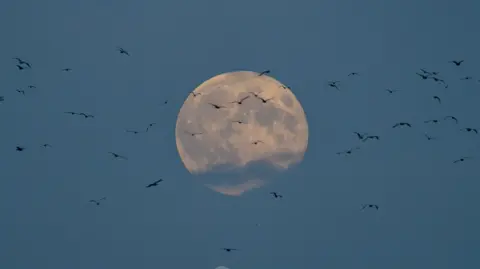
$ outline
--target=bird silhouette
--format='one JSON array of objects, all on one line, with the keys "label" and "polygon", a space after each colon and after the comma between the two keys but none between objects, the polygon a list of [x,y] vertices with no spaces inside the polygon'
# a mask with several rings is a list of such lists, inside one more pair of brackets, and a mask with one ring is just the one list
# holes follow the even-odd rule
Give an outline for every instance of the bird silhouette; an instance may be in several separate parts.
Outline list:
[{"label": "bird silhouette", "polygon": [[250,143],[253,143],[251,144],[258,145],[260,143],[264,144],[264,142],[260,140],[256,140]]},{"label": "bird silhouette", "polygon": [[60,71],[68,72],[73,70],[70,68],[65,68]]},{"label": "bird silhouette", "polygon": [[400,123],[396,123],[395,126],[394,124],[392,128],[395,128],[403,126],[411,127],[413,126],[409,123],[405,122],[398,122]]},{"label": "bird silhouette", "polygon": [[456,65],[456,66],[460,66],[464,61],[465,60],[457,60],[459,61],[455,60],[451,60],[453,61],[449,61],[449,63],[452,63]]},{"label": "bird silhouette", "polygon": [[195,136],[203,134],[202,132],[190,133],[192,132],[184,131],[185,133],[193,137],[195,137]]},{"label": "bird silhouette", "polygon": [[50,144],[46,143],[41,146],[45,148],[51,147],[50,148],[52,147]]},{"label": "bird silhouette", "polygon": [[196,93],[193,91],[192,90],[191,94],[193,97],[197,97],[198,96],[203,94],[199,92],[200,93]]},{"label": "bird silhouette", "polygon": [[81,113],[77,113],[75,114],[80,115],[83,116],[85,118],[94,118],[94,115],[88,114],[82,112]]},{"label": "bird silhouette", "polygon": [[355,151],[360,149],[360,147],[354,147],[356,148],[352,148],[341,152],[337,152],[337,155],[350,155]]},{"label": "bird silhouette", "polygon": [[124,49],[121,47],[117,47],[117,51],[118,50],[120,54],[124,54],[128,56],[130,56],[129,52]]},{"label": "bird silhouette", "polygon": [[13,59],[17,60],[19,66],[20,65],[25,65],[29,68],[31,68],[31,64],[28,62],[21,59],[17,57],[13,58]]},{"label": "bird silhouette", "polygon": [[16,151],[24,151],[25,149],[25,148],[20,146],[16,146]]},{"label": "bird silhouette", "polygon": [[146,188],[155,187],[153,186],[158,186],[159,183],[163,181],[163,179],[160,179],[156,181],[147,185]]},{"label": "bird silhouette", "polygon": [[458,119],[456,117],[452,116],[446,116],[445,115],[444,120],[449,120],[450,119],[456,121],[454,122],[458,124]]},{"label": "bird silhouette", "polygon": [[428,79],[430,76],[429,75],[421,74],[417,72],[416,74],[422,78],[424,80]]},{"label": "bird silhouette", "polygon": [[440,122],[438,121],[440,120],[434,119],[430,120],[427,120],[423,122],[426,123],[432,123],[436,124]]},{"label": "bird silhouette", "polygon": [[119,154],[112,152],[107,152],[110,153],[116,160],[117,158],[120,159],[127,160],[128,158]]},{"label": "bird silhouette", "polygon": [[366,133],[353,132],[355,135],[356,133],[356,135],[359,140],[363,140],[364,139],[366,135],[369,135]]},{"label": "bird silhouette", "polygon": [[283,195],[282,195],[277,192],[270,192],[270,193],[273,197],[278,199],[279,198],[283,198]]},{"label": "bird silhouette", "polygon": [[100,205],[100,201],[106,200],[106,197],[104,197],[97,200],[93,200],[95,199],[90,200],[89,202],[96,204],[98,207]]},{"label": "bird silhouette", "polygon": [[362,141],[365,142],[369,140],[380,140],[380,137],[377,135],[369,135],[365,137]]},{"label": "bird silhouette", "polygon": [[240,99],[241,100],[236,100],[229,103],[235,103],[239,105],[241,105],[246,99],[250,98],[250,96],[246,96]]},{"label": "bird silhouette", "polygon": [[155,123],[152,123],[148,124],[148,125],[145,132],[148,132],[150,128],[154,126],[155,125],[157,124]]},{"label": "bird silhouette", "polygon": [[435,140],[436,138],[431,136],[426,133],[424,134],[426,138],[426,139],[430,141],[431,140]]},{"label": "bird silhouette", "polygon": [[266,74],[268,74],[272,71],[268,70],[266,70],[261,72],[257,75],[260,76],[262,76]]},{"label": "bird silhouette", "polygon": [[337,84],[338,83],[340,82],[338,81],[331,81],[327,83],[329,87],[336,88],[334,89],[340,90]]},{"label": "bird silhouette", "polygon": [[379,209],[379,206],[375,204],[363,204],[362,206],[362,210],[366,209],[367,208],[373,208],[377,210]]},{"label": "bird silhouette", "polygon": [[463,77],[459,80],[470,80],[473,78],[470,76],[466,76],[464,77]]},{"label": "bird silhouette", "polygon": [[238,251],[238,249],[232,248],[221,248],[227,252],[236,251]]},{"label": "bird silhouette", "polygon": [[360,74],[357,72],[352,72],[347,75],[349,76],[357,76]]},{"label": "bird silhouette", "polygon": [[385,89],[385,91],[386,91],[391,94],[392,94],[398,91],[399,90]]},{"label": "bird silhouette", "polygon": [[478,130],[476,128],[472,128],[469,127],[461,129],[463,131],[469,132],[473,132],[477,134],[478,134]]},{"label": "bird silhouette", "polygon": [[441,100],[439,96],[433,96],[433,99],[437,101],[438,101],[439,104],[441,104]]},{"label": "bird silhouette", "polygon": [[264,104],[273,99],[274,98],[271,98],[265,99],[259,96],[257,97],[255,97],[263,102],[261,103],[265,103]]},{"label": "bird silhouette", "polygon": [[471,157],[464,157],[460,158],[456,160],[453,161],[453,163],[457,163],[467,161],[465,160],[474,159]]},{"label": "bird silhouette", "polygon": [[245,124],[247,123],[241,120],[234,120],[230,122],[233,122],[231,123]]},{"label": "bird silhouette", "polygon": [[211,103],[207,103],[216,109],[218,110],[223,108],[227,108],[224,106]]},{"label": "bird silhouette", "polygon": [[128,130],[124,130],[128,133],[138,134],[141,132],[137,130],[132,130],[126,129]]},{"label": "bird silhouette", "polygon": [[254,93],[256,92],[248,92],[251,94],[256,98],[259,98],[261,93],[263,92]]},{"label": "bird silhouette", "polygon": [[25,91],[24,90],[16,89],[17,92],[23,95],[25,95]]}]

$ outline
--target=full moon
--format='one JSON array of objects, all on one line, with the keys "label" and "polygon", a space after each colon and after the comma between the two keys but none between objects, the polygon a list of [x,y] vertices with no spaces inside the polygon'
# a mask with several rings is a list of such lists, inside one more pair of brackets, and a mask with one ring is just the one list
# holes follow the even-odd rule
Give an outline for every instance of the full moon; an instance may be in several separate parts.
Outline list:
[{"label": "full moon", "polygon": [[308,126],[303,108],[291,90],[286,86],[268,75],[249,71],[236,71],[218,75],[200,84],[186,99],[178,115],[175,132],[177,149],[181,159],[187,170],[205,185],[215,191],[226,195],[239,196],[248,191],[264,186],[278,175],[302,160],[308,144]]}]

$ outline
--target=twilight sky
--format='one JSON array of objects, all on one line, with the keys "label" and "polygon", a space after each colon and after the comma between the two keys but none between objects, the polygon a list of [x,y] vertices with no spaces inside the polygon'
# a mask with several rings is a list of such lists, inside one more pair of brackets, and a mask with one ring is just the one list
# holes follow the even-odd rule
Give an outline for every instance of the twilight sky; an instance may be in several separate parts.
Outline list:
[{"label": "twilight sky", "polygon": [[[478,31],[480,3],[470,0],[368,1],[272,1],[178,1],[74,0],[20,1],[7,0],[0,3],[0,95],[5,99],[0,104],[1,141],[0,150],[0,268],[78,269],[83,268],[214,268],[223,264],[231,269],[250,268],[280,269],[293,268],[411,268],[478,268],[480,263],[477,250],[480,239],[478,158],[457,164],[451,162],[463,156],[479,157],[480,136],[459,131],[466,127],[479,128],[480,60]],[[291,87],[306,113],[309,126],[309,142],[304,161],[296,168],[285,173],[273,184],[238,197],[223,196],[197,183],[184,167],[178,155],[174,136],[176,116],[188,93],[204,81],[220,73],[237,70],[259,71],[272,69],[272,76]],[[419,68],[435,71],[450,85],[448,89],[415,75]],[[380,136],[380,141],[358,142],[353,131],[366,132]],[[425,120],[441,118],[447,115],[457,116],[459,124],[443,121],[436,125],[423,124]],[[32,70],[17,71],[13,57],[29,60]],[[126,128],[143,130],[152,122],[159,122],[147,133],[135,135],[125,132]],[[76,111],[95,114],[94,120],[67,115],[63,111]],[[358,145],[363,147],[347,158],[334,154]],[[374,203],[380,205],[380,211],[360,211],[362,203]],[[327,80],[340,80],[341,92],[327,87]],[[391,129],[398,121],[409,121],[414,128]],[[267,193],[274,190],[284,194],[284,200],[275,200]],[[127,156],[128,160],[113,160],[109,150]],[[158,187],[146,189],[145,185],[161,178],[165,180]],[[87,202],[104,196],[108,198],[98,207]],[[132,57],[118,54],[115,46],[123,46]],[[466,61],[458,68],[447,61],[459,59]],[[240,248],[239,252],[225,253],[223,247]],[[424,136],[425,131],[439,139],[427,141]],[[385,88],[398,89],[398,93],[389,96]],[[442,98],[441,106],[432,99],[435,94]],[[351,72],[360,72],[360,77],[346,77]],[[25,146],[25,151],[16,153],[15,146]],[[66,67],[74,69],[69,73],[59,71]],[[473,76],[468,82],[459,79],[465,76]],[[25,89],[25,97],[14,90]],[[52,148],[41,148],[44,143],[52,144]]]}]

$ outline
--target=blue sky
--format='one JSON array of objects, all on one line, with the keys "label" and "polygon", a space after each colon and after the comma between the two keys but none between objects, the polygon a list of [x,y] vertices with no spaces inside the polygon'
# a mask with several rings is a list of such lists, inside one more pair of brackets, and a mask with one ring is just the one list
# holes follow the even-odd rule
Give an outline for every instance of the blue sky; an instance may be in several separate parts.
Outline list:
[{"label": "blue sky", "polygon": [[[475,1],[251,1],[59,1],[7,1],[0,3],[0,73],[0,93],[5,99],[0,105],[1,140],[0,145],[0,228],[0,268],[214,268],[219,265],[237,268],[475,268],[480,264],[475,248],[480,239],[480,214],[478,210],[478,159],[453,166],[452,161],[464,155],[475,156],[479,151],[479,136],[458,132],[462,127],[478,127],[480,40],[477,35],[480,4]],[[205,80],[220,73],[236,70],[259,70],[272,69],[272,76],[290,86],[304,108],[309,125],[309,146],[303,163],[273,185],[237,198],[220,195],[194,182],[177,156],[174,135],[176,116],[187,94]],[[381,140],[365,144],[362,150],[344,159],[334,153],[358,145],[353,130],[381,135]],[[436,71],[450,84],[448,89],[414,75],[421,68]],[[133,136],[124,132],[125,128],[144,129],[151,122],[160,122],[148,135]],[[443,122],[436,126],[425,125],[422,121],[454,114],[460,123]],[[12,57],[20,57],[32,63],[32,69],[19,72]],[[80,111],[95,114],[95,120],[66,116],[63,111]],[[338,92],[326,87],[327,80],[340,80],[342,91]],[[380,204],[379,212],[359,210],[362,203]],[[412,129],[391,129],[398,120],[412,122]],[[112,160],[107,151],[128,155],[129,161]],[[267,193],[275,189],[286,196],[282,201],[274,200]],[[108,196],[101,207],[92,206],[87,200]],[[149,189],[143,187],[161,177],[166,180],[159,187]],[[114,49],[120,45],[131,53],[131,57],[122,56]],[[447,62],[455,59],[466,59],[459,68]],[[224,253],[222,247],[240,248],[238,253]],[[437,141],[426,141],[423,132],[439,137]],[[400,89],[395,95],[387,95],[385,88]],[[441,106],[431,99],[433,94],[442,97]],[[347,73],[360,72],[360,77],[347,78]],[[27,147],[24,152],[15,152],[16,145]],[[18,88],[25,88],[25,97],[14,91]],[[473,76],[476,80],[460,81],[466,75]],[[51,149],[42,149],[44,142],[53,145]],[[74,69],[69,73],[60,72],[67,67]],[[160,106],[166,98],[168,106]]]}]

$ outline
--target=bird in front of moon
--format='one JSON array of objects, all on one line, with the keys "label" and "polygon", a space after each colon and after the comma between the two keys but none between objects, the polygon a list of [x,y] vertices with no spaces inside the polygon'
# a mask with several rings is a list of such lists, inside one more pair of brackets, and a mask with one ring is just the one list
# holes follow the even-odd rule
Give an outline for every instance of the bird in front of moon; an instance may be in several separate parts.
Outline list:
[{"label": "bird in front of moon", "polygon": [[308,144],[308,125],[303,108],[289,87],[282,87],[283,84],[268,75],[249,71],[236,71],[218,75],[200,84],[186,99],[179,112],[176,124],[176,144],[181,160],[188,171],[203,184],[215,191],[226,195],[239,196],[248,191],[262,187],[288,169],[302,161]]}]

